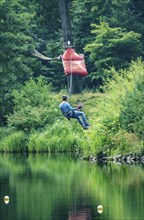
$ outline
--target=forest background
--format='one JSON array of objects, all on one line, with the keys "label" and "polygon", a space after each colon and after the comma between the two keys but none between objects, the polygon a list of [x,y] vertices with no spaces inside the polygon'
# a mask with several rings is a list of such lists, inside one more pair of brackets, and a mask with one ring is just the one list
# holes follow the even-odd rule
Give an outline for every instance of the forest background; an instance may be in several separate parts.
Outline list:
[{"label": "forest background", "polygon": [[34,50],[38,50],[41,53],[49,57],[57,57],[64,52],[63,35],[58,4],[58,0],[50,1],[52,0],[0,0],[0,27],[1,31],[0,40],[0,113],[0,150],[5,152],[28,151],[38,152],[45,151],[83,151],[86,155],[103,153],[107,155],[129,153],[143,154],[144,150],[143,141],[143,130],[144,124],[143,117],[144,107],[143,102],[144,80],[144,64],[143,60],[144,54],[144,0],[67,0],[72,28],[73,45],[78,53],[84,53],[87,69],[89,73],[87,77],[82,78],[83,93],[72,95],[70,100],[73,105],[83,103],[83,108],[92,125],[90,129],[86,131],[82,130],[75,120],[70,122],[63,118],[58,108],[62,94],[67,93],[67,79],[64,72],[61,60],[44,61],[37,58],[33,55]]}]

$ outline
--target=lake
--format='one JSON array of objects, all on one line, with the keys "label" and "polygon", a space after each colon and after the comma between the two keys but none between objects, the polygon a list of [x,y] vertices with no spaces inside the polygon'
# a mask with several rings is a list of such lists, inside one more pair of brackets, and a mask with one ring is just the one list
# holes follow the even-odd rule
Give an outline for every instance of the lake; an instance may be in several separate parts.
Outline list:
[{"label": "lake", "polygon": [[144,164],[138,164],[129,165],[125,164],[111,164],[113,163],[103,164],[91,163],[73,155],[49,155],[45,154],[37,155],[32,154],[28,155],[11,154],[5,155],[0,154],[0,219],[3,220],[144,220]]}]

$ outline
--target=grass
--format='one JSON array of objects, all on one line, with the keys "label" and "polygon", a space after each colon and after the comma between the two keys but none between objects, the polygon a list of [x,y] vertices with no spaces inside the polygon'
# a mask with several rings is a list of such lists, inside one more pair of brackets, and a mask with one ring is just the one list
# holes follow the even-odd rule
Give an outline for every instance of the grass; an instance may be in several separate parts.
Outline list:
[{"label": "grass", "polygon": [[50,128],[49,126],[42,132],[35,132],[31,134],[29,139],[28,148],[29,151],[42,152],[69,152],[78,150],[78,149],[81,145],[80,131],[76,134],[75,130],[73,130],[73,124],[75,127],[75,122],[71,124],[68,122],[64,120],[65,121],[61,121],[55,122]]},{"label": "grass", "polygon": [[7,136],[3,137],[0,141],[0,151],[3,152],[21,152],[25,150],[26,150],[26,140],[24,132],[20,131],[13,131],[15,132],[11,133]]}]

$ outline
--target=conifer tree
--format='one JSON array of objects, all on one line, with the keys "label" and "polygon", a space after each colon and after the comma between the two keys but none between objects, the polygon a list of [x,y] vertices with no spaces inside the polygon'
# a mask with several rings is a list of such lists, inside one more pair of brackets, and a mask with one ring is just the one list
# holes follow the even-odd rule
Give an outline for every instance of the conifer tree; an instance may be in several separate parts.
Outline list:
[{"label": "conifer tree", "polygon": [[[30,51],[33,44],[32,38],[28,35],[28,31],[30,24],[31,20],[33,17],[33,13],[31,13],[31,8],[29,8],[25,1],[11,0],[4,0],[6,1],[1,1],[0,6],[0,17],[1,23],[0,28],[1,34],[0,39],[0,49],[1,47],[0,54],[1,59],[0,76],[0,90],[1,88],[0,95],[0,123],[4,122],[4,118],[12,109],[12,100],[11,93],[14,88],[18,88],[20,84],[27,80],[32,74],[31,67],[30,62],[31,64],[31,58]],[[25,2],[26,5],[22,4]]]}]

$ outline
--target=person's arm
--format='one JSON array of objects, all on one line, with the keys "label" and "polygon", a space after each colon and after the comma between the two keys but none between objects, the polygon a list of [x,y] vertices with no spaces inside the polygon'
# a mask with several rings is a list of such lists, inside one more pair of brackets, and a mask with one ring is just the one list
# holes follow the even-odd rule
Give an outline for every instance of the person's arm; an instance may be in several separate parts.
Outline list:
[{"label": "person's arm", "polygon": [[73,110],[71,111],[77,110],[77,108],[73,108],[68,102],[67,104],[67,108],[68,106],[69,110]]}]

